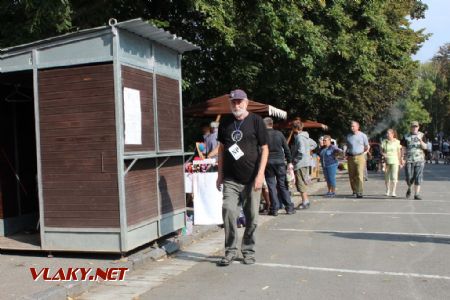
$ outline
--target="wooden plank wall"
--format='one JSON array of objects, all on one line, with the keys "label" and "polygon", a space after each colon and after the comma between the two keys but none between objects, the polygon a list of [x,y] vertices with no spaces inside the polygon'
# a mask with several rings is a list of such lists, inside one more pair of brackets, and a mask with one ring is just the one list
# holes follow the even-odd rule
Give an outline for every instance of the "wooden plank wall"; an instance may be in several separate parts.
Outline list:
[{"label": "wooden plank wall", "polygon": [[[161,214],[166,214],[178,209],[182,209],[186,207],[185,198],[184,181],[183,157],[172,157],[160,168],[159,175],[159,179],[158,183],[159,187],[161,202]],[[163,162],[164,158],[159,158],[158,163]]]},{"label": "wooden plank wall", "polygon": [[[143,159],[138,161],[126,175],[125,178],[126,202],[127,216],[127,224],[132,225],[137,224],[143,221],[152,219],[158,217],[158,205],[156,171],[156,159]],[[131,162],[131,160],[125,162],[126,168]]]},{"label": "wooden plank wall", "polygon": [[39,70],[39,81],[41,144],[43,187],[45,226],[52,227],[92,227],[115,228],[120,227],[117,173],[113,64],[101,64],[57,69]]},{"label": "wooden plank wall", "polygon": [[151,73],[126,66],[122,66],[122,73],[123,87],[135,89],[140,91],[142,120],[142,145],[125,145],[125,152],[142,151],[155,151],[154,121],[153,98],[153,74]]},{"label": "wooden plank wall", "polygon": [[180,104],[179,81],[160,75],[156,75],[157,93],[158,126],[159,138],[159,147],[161,151],[172,150],[182,150],[181,139],[181,133],[182,127],[180,117]]}]

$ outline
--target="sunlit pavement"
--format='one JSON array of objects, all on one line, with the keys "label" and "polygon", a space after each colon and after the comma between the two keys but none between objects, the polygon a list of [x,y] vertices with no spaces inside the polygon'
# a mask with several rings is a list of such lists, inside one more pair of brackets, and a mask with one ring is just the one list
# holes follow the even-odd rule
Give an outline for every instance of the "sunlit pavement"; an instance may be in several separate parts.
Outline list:
[{"label": "sunlit pavement", "polygon": [[324,190],[314,194],[311,208],[290,216],[281,214],[277,217],[266,217],[266,221],[258,228],[257,241],[257,261],[255,265],[245,265],[238,261],[228,267],[217,267],[215,263],[222,253],[223,233],[213,234],[203,241],[199,241],[174,257],[137,271],[119,287],[102,287],[83,296],[83,299],[139,298],[144,299],[446,299],[450,293],[450,165],[427,165],[425,171],[425,180],[422,191],[423,200],[405,200],[406,184],[401,180],[397,192],[398,198],[384,197],[384,184],[382,174],[371,173],[365,185],[364,199],[352,198],[347,178],[339,178],[337,198],[323,198]]}]

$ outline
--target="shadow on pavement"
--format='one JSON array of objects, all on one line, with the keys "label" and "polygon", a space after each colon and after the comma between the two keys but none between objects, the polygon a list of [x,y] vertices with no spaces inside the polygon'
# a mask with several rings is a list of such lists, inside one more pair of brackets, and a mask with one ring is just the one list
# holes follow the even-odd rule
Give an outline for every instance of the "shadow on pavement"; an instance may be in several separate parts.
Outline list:
[{"label": "shadow on pavement", "polygon": [[405,242],[430,243],[445,244],[450,244],[450,238],[441,237],[425,236],[398,234],[393,234],[395,233],[390,234],[378,233],[342,233],[326,231],[318,231],[318,233],[331,234],[329,235],[342,238],[353,239],[360,239],[371,240]]},{"label": "shadow on pavement", "polygon": [[200,262],[207,262],[215,264],[219,261],[222,256],[214,255],[211,256],[193,252],[186,251],[182,251],[177,254],[176,254],[175,258],[178,259],[189,261]]}]

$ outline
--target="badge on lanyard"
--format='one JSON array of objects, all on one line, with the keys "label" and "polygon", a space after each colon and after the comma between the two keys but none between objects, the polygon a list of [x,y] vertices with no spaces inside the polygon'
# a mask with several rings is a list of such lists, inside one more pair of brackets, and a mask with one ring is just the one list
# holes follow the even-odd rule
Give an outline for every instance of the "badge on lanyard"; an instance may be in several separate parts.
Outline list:
[{"label": "badge on lanyard", "polygon": [[232,146],[228,148],[228,150],[231,154],[235,160],[237,160],[241,157],[245,155],[244,154],[243,152],[237,144],[233,144]]},{"label": "badge on lanyard", "polygon": [[231,139],[236,143],[230,147],[229,147],[228,151],[231,153],[235,160],[237,160],[245,154],[243,152],[237,144],[237,142],[241,141],[243,137],[243,133],[240,129],[241,126],[245,120],[245,119],[240,122],[238,126],[237,127],[236,121],[234,121],[234,125],[235,129],[231,134]]}]

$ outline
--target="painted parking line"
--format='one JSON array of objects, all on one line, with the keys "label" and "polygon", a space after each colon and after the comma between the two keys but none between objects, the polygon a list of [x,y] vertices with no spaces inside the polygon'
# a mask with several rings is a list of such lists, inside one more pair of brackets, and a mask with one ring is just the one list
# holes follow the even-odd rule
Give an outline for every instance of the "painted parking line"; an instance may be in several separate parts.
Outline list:
[{"label": "painted parking line", "polygon": [[344,195],[343,198],[335,197],[337,198],[333,198],[313,199],[314,203],[365,203],[369,204],[387,202],[393,202],[401,204],[412,203],[418,204],[421,203],[429,204],[430,203],[446,203],[450,204],[450,200],[411,200],[400,198],[373,199],[369,198],[363,199],[357,199],[351,196],[345,197]]},{"label": "painted parking line", "polygon": [[334,230],[304,229],[282,228],[275,229],[268,229],[274,231],[280,231],[299,232],[303,232],[307,233],[308,232],[323,233],[346,234],[363,234],[382,235],[405,236],[418,237],[439,238],[450,238],[450,234],[425,233],[416,233],[394,232],[382,232],[360,231],[350,231]]},{"label": "painted parking line", "polygon": [[444,213],[424,212],[392,212],[388,211],[384,212],[380,211],[372,211],[368,212],[360,211],[314,211],[310,210],[308,211],[302,211],[301,214],[359,214],[380,215],[441,215],[446,216],[450,215],[450,213]]},{"label": "painted parking line", "polygon": [[254,265],[266,267],[277,268],[295,269],[311,271],[329,272],[338,273],[345,273],[365,275],[391,276],[411,278],[430,279],[446,280],[450,280],[450,276],[424,274],[416,273],[393,272],[389,271],[363,270],[342,269],[336,268],[314,267],[309,266],[293,265],[287,264],[265,263],[257,263]]}]

